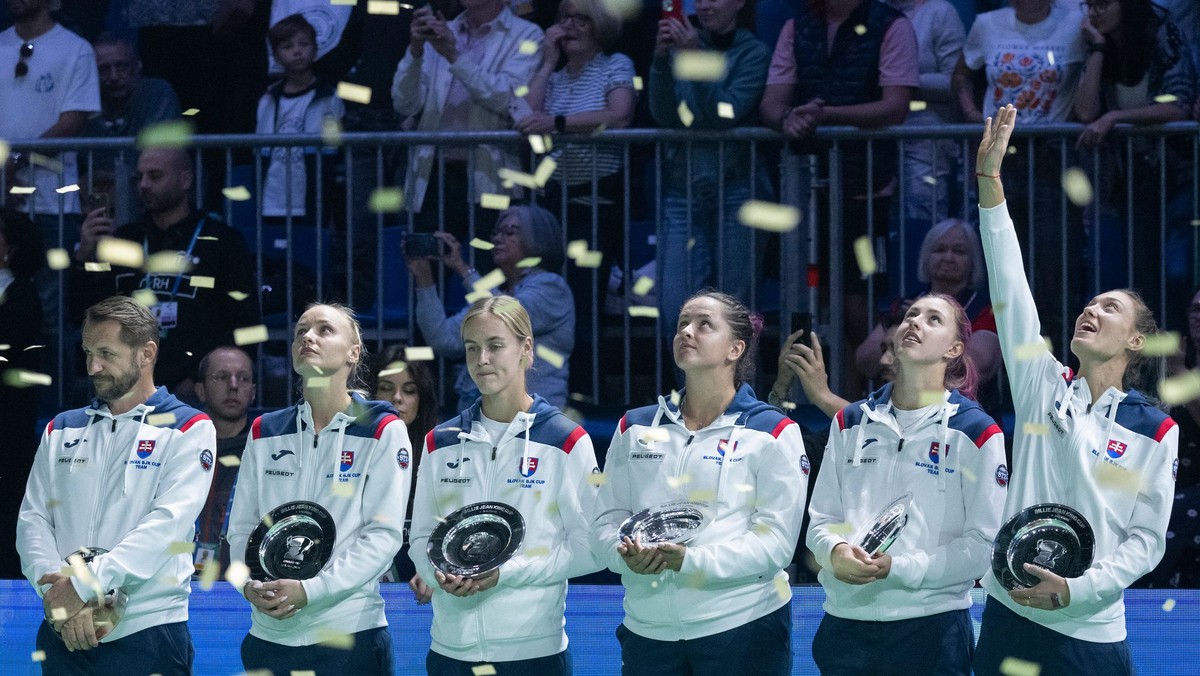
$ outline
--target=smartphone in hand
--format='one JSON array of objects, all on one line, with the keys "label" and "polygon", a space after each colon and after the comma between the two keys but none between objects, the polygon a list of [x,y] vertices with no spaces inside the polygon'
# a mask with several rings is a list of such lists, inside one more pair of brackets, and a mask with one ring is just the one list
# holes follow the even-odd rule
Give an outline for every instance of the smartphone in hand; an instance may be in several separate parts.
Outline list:
[{"label": "smartphone in hand", "polygon": [[91,213],[98,209],[104,209],[104,216],[108,217],[112,217],[111,208],[111,197],[108,193],[102,192],[94,192],[88,195],[86,213]]},{"label": "smartphone in hand", "polygon": [[809,336],[812,332],[812,313],[808,312],[796,312],[791,315],[791,328],[790,333],[794,333],[803,329],[803,333],[797,338],[797,342],[802,340],[807,342]]},{"label": "smartphone in hand", "polygon": [[661,0],[661,19],[665,20],[673,18],[681,23],[685,22],[683,3],[682,0]]}]

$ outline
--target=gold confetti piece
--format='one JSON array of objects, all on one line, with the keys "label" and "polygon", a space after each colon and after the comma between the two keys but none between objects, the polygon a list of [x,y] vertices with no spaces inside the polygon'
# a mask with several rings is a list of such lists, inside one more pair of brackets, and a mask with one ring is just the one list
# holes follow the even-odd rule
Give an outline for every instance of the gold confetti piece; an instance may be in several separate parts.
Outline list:
[{"label": "gold confetti piece", "polygon": [[542,136],[543,144],[545,148],[545,152],[549,152],[553,147],[553,141],[551,135],[547,134]]},{"label": "gold confetti piece", "polygon": [[735,490],[742,492],[750,492],[754,491],[754,486],[750,484],[746,483],[739,483],[734,485]]},{"label": "gold confetti piece", "polygon": [[922,100],[912,100],[909,104],[909,110],[912,112],[917,112],[922,111],[927,109],[927,102]]},{"label": "gold confetti piece", "polygon": [[576,259],[588,251],[588,241],[580,239],[582,240],[574,240],[568,243],[567,250],[567,256],[571,259]]},{"label": "gold confetti piece", "polygon": [[506,279],[502,271],[497,268],[489,272],[478,280],[474,282],[472,286],[475,291],[495,289],[505,283]]},{"label": "gold confetti piece", "polygon": [[1041,668],[1040,664],[1023,660],[1010,656],[1004,658],[999,667],[1000,673],[1006,676],[1039,676],[1041,672]]},{"label": "gold confetti piece", "polygon": [[62,270],[70,267],[70,255],[65,249],[59,248],[54,248],[46,251],[46,258],[48,267],[52,270]]},{"label": "gold confetti piece", "polygon": [[236,301],[242,301],[249,297],[247,293],[237,290],[228,292],[228,295]]},{"label": "gold confetti piece", "polygon": [[756,200],[748,200],[738,209],[738,219],[740,223],[746,226],[773,232],[784,232],[792,230],[799,224],[801,215],[799,209],[794,206]]},{"label": "gold confetti piece", "polygon": [[727,70],[727,64],[724,52],[703,50],[680,50],[675,53],[673,64],[673,75],[678,80],[712,82],[724,80]]},{"label": "gold confetti piece", "polygon": [[537,42],[530,40],[524,40],[520,43],[518,51],[521,55],[530,55],[534,54],[538,51],[539,47]]},{"label": "gold confetti piece", "polygon": [[226,198],[232,201],[246,201],[250,200],[252,196],[249,190],[244,186],[239,186],[224,187],[221,192]]},{"label": "gold confetti piece", "polygon": [[688,500],[698,502],[708,502],[716,499],[716,492],[712,489],[694,489],[688,493]]},{"label": "gold confetti piece", "polygon": [[325,117],[322,121],[322,127],[321,131],[322,141],[326,146],[337,146],[341,144],[343,128],[340,120],[333,117]]},{"label": "gold confetti piece", "polygon": [[589,250],[579,256],[575,259],[576,265],[582,268],[588,268],[592,269],[601,267],[603,256],[602,252]]},{"label": "gold confetti piece", "polygon": [[232,585],[240,593],[249,578],[250,572],[246,564],[240,561],[232,561],[225,572],[224,579]]},{"label": "gold confetti piece", "polygon": [[602,473],[591,473],[586,479],[587,483],[595,487],[599,487],[603,485],[607,482],[607,477]]},{"label": "gold confetti piece", "polygon": [[653,306],[644,306],[636,305],[628,307],[628,314],[632,317],[638,317],[657,318],[659,315],[658,308]]},{"label": "gold confetti piece", "polygon": [[640,276],[633,286],[632,291],[634,295],[643,296],[650,292],[654,288],[655,280],[648,276]]},{"label": "gold confetti piece", "polygon": [[933,405],[943,403],[946,399],[947,393],[943,391],[921,390],[918,396],[918,407],[922,408]]},{"label": "gold confetti piece", "polygon": [[927,184],[933,186],[937,186],[938,180],[933,176],[928,175],[921,177],[921,180]]},{"label": "gold confetti piece", "polygon": [[372,92],[370,87],[342,81],[338,83],[336,90],[337,97],[344,100],[365,105],[370,105]]},{"label": "gold confetti piece", "polygon": [[1180,353],[1181,338],[1179,332],[1167,331],[1146,337],[1145,343],[1142,352],[1143,356],[1173,356]]},{"label": "gold confetti piece", "polygon": [[857,264],[863,277],[865,278],[875,273],[878,268],[871,241],[867,236],[861,236],[855,240],[853,245]]},{"label": "gold confetti piece", "polygon": [[0,165],[7,161],[11,151],[11,146],[6,142],[0,139]]},{"label": "gold confetti piece", "polygon": [[407,347],[405,350],[405,360],[409,362],[418,361],[432,361],[434,358],[434,353],[431,347],[425,346],[418,346],[416,347]]},{"label": "gold confetti piece", "polygon": [[859,24],[854,27],[855,33],[860,36],[864,35],[867,31],[867,27],[863,24]]},{"label": "gold confetti piece", "polygon": [[186,120],[175,120],[155,124],[145,128],[138,134],[137,145],[138,149],[157,148],[181,148],[190,145],[193,133],[193,126],[191,122]]},{"label": "gold confetti piece", "polygon": [[976,481],[978,477],[969,467],[961,467],[960,470],[962,473],[965,480],[972,483]]},{"label": "gold confetti piece", "polygon": [[191,541],[178,541],[169,543],[167,550],[167,555],[169,556],[181,554],[190,554],[194,553],[195,547],[195,543]]},{"label": "gold confetti piece", "polygon": [[790,587],[787,580],[784,577],[776,576],[773,581],[775,590],[781,599],[790,600],[792,595]]},{"label": "gold confetti piece", "polygon": [[331,376],[311,376],[305,379],[304,384],[306,389],[327,389],[331,383]]},{"label": "gold confetti piece", "polygon": [[[290,676],[316,676],[316,672],[313,670],[293,670],[290,672]],[[371,2],[375,2],[375,0],[371,0]]]},{"label": "gold confetti piece", "polygon": [[1017,149],[1015,145],[1010,145],[1007,149],[1007,154],[1010,155],[1014,155],[1018,153]]},{"label": "gold confetti piece", "polygon": [[134,268],[141,268],[144,262],[144,251],[140,244],[128,240],[112,237],[103,237],[97,245],[97,260],[110,263],[110,264]]},{"label": "gold confetti piece", "polygon": [[1025,423],[1022,428],[1024,434],[1032,436],[1043,436],[1049,434],[1049,425],[1044,423]]},{"label": "gold confetti piece", "polygon": [[3,377],[3,382],[12,387],[27,387],[40,385],[45,386],[51,385],[52,379],[50,375],[40,373],[21,369],[9,369],[4,372]]},{"label": "gold confetti piece", "polygon": [[42,662],[46,660],[46,655],[45,651],[40,650],[36,650],[31,653],[31,661],[36,662]]},{"label": "gold confetti piece", "polygon": [[479,300],[493,296],[490,290],[486,289],[478,289],[466,294],[465,299],[468,303],[473,303]]},{"label": "gold confetti piece", "polygon": [[854,525],[850,523],[838,523],[829,525],[827,529],[831,534],[840,535],[845,535],[853,533],[856,529]]},{"label": "gold confetti piece", "polygon": [[551,552],[550,547],[538,547],[536,548],[531,548],[525,551],[523,555],[530,557],[540,557],[549,556]]},{"label": "gold confetti piece", "polygon": [[[1101,462],[1096,465],[1095,476],[1097,484],[1118,491],[1135,494],[1139,491],[1141,485],[1142,473],[1109,463]],[[1103,451],[1092,451],[1096,453],[1103,453]]]},{"label": "gold confetti piece", "polygon": [[1043,336],[1041,340],[1019,345],[1014,351],[1017,361],[1027,361],[1041,356],[1051,351],[1051,344],[1048,337]]},{"label": "gold confetti piece", "polygon": [[392,375],[396,375],[403,372],[407,369],[407,364],[402,361],[393,361],[387,365],[384,369],[380,371],[377,377],[382,378],[388,377]]},{"label": "gold confetti piece", "polygon": [[667,431],[660,427],[650,427],[642,430],[639,435],[639,440],[649,444],[661,441],[666,441],[670,438]]},{"label": "gold confetti piece", "polygon": [[542,261],[542,257],[529,257],[521,260],[517,263],[517,268],[530,268],[537,267]]},{"label": "gold confetti piece", "polygon": [[726,119],[735,119],[735,112],[732,104],[725,102],[718,102],[717,107],[717,113],[719,117]]},{"label": "gold confetti piece", "polygon": [[1054,52],[1051,50],[1047,52],[1047,58],[1049,65],[1054,66],[1055,64],[1055,59]]},{"label": "gold confetti piece", "polygon": [[1167,598],[1164,602],[1161,609],[1165,612],[1170,612],[1175,608],[1176,602],[1174,598]]},{"label": "gold confetti piece", "polygon": [[557,166],[557,162],[553,159],[549,157],[544,157],[540,162],[534,173],[533,178],[537,188],[543,187],[553,174]]},{"label": "gold confetti piece", "polygon": [[180,114],[180,115],[189,117],[197,115],[201,111],[197,108],[189,108]]},{"label": "gold confetti piece", "polygon": [[201,276],[197,275],[190,278],[190,285],[194,288],[207,288],[211,289],[215,287],[215,278],[208,276]]},{"label": "gold confetti piece", "polygon": [[472,666],[472,672],[473,676],[495,676],[497,672],[494,666],[490,664],[483,664]]},{"label": "gold confetti piece", "polygon": [[694,121],[694,115],[685,101],[680,101],[680,102],[677,108],[677,114],[682,124],[686,127],[690,127]]},{"label": "gold confetti piece", "polygon": [[152,426],[158,426],[158,427],[174,425],[177,419],[175,414],[170,412],[164,412],[166,413],[151,414],[146,417],[146,423]]},{"label": "gold confetti piece", "polygon": [[528,86],[524,85],[519,85],[513,92],[514,96],[519,98],[523,98],[528,95],[529,91]]},{"label": "gold confetti piece", "polygon": [[668,398],[672,405],[678,407],[680,403],[682,396],[677,390],[672,389]]},{"label": "gold confetti piece", "polygon": [[316,633],[316,637],[319,643],[325,647],[347,650],[354,648],[354,638],[352,634],[325,629],[318,629]]},{"label": "gold confetti piece", "polygon": [[348,498],[353,497],[355,490],[354,484],[349,481],[335,481],[332,485],[332,493],[334,497],[343,498]]},{"label": "gold confetti piece", "polygon": [[265,325],[260,324],[255,326],[243,327],[234,330],[234,341],[236,345],[241,346],[266,342],[268,339],[268,331]]},{"label": "gold confetti piece", "polygon": [[377,15],[388,15],[395,16],[400,14],[400,3],[395,0],[368,0],[367,7],[367,13]]},{"label": "gold confetti piece", "polygon": [[502,194],[484,193],[480,197],[480,207],[487,209],[504,210],[509,208],[511,200],[510,196]]},{"label": "gold confetti piece", "polygon": [[218,462],[225,467],[235,467],[240,465],[240,457],[231,454],[218,457]]},{"label": "gold confetti piece", "polygon": [[1153,98],[1156,103],[1173,103],[1179,100],[1175,95],[1169,94],[1162,94]]},{"label": "gold confetti piece", "polygon": [[537,357],[545,361],[555,368],[562,368],[566,360],[563,355],[539,343],[534,350]]},{"label": "gold confetti piece", "polygon": [[497,175],[503,182],[528,188],[537,188],[541,187],[537,182],[533,175],[507,168],[508,167],[502,167],[497,170]]},{"label": "gold confetti piece", "polygon": [[137,292],[133,292],[133,300],[137,300],[144,307],[153,307],[158,304],[158,296],[147,288],[139,288]]},{"label": "gold confetti piece", "polygon": [[10,194],[17,195],[27,195],[32,194],[36,191],[36,187],[32,186],[21,186],[15,185],[10,188]]},{"label": "gold confetti piece", "polygon": [[51,619],[55,621],[66,621],[69,617],[65,608],[59,607],[55,607],[51,609]]},{"label": "gold confetti piece", "polygon": [[533,135],[526,137],[533,151],[538,154],[543,154],[547,151],[544,137],[540,135]]},{"label": "gold confetti piece", "polygon": [[1158,388],[1159,396],[1163,403],[1171,405],[1186,403],[1200,396],[1200,371],[1190,370],[1177,376],[1161,380]]},{"label": "gold confetti piece", "polygon": [[633,76],[633,86],[636,91],[642,91],[644,86],[643,79],[639,76]]},{"label": "gold confetti piece", "polygon": [[691,473],[686,473],[679,476],[667,476],[666,481],[669,487],[673,488],[677,488],[691,483],[693,479]]},{"label": "gold confetti piece", "polygon": [[146,257],[143,267],[143,271],[153,274],[166,274],[175,275],[189,272],[193,266],[186,257],[175,251],[161,251]]},{"label": "gold confetti piece", "polygon": [[59,194],[65,194],[79,191],[80,187],[76,184],[70,184],[54,189]]},{"label": "gold confetti piece", "polygon": [[1093,190],[1086,173],[1078,167],[1070,167],[1063,173],[1061,181],[1063,188],[1071,202],[1077,206],[1083,207],[1091,203],[1093,199]]},{"label": "gold confetti piece", "polygon": [[405,204],[404,193],[402,189],[398,187],[383,187],[374,189],[369,198],[368,208],[373,213],[385,213],[398,212],[402,210]]}]

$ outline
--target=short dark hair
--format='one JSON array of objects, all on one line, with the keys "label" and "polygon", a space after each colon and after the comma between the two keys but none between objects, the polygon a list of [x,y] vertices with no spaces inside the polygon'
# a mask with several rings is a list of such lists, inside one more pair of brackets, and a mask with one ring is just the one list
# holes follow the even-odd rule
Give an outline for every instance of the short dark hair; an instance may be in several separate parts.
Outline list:
[{"label": "short dark hair", "polygon": [[41,234],[27,214],[5,207],[0,209],[0,234],[6,241],[8,248],[8,258],[7,263],[15,278],[20,279],[32,278],[36,272],[42,268],[45,262],[45,254]]},{"label": "short dark hair", "polygon": [[240,347],[232,345],[223,345],[214,348],[202,357],[199,363],[197,371],[197,380],[201,381],[206,379],[210,357],[218,351],[226,350],[238,352],[245,356],[251,366],[251,377],[253,383],[254,373],[254,361],[250,354]]},{"label": "short dark hair", "polygon": [[272,50],[277,49],[280,45],[301,33],[306,33],[315,46],[317,42],[316,30],[305,18],[302,14],[296,13],[283,18],[272,26],[268,32],[268,39]]},{"label": "short dark hair", "polygon": [[159,342],[159,328],[157,320],[144,305],[128,296],[111,296],[88,308],[85,313],[84,325],[115,321],[121,326],[120,339],[127,345],[136,349],[148,342]]}]

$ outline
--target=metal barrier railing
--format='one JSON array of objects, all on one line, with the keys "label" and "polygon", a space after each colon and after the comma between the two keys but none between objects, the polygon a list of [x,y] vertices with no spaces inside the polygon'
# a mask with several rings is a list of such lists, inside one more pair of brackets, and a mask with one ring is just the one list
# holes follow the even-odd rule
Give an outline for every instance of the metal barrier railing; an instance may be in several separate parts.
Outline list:
[{"label": "metal barrier railing", "polygon": [[[905,297],[914,292],[915,235],[951,214],[975,222],[973,151],[980,130],[973,124],[879,129],[828,128],[815,135],[823,146],[818,155],[796,155],[779,134],[760,128],[715,132],[650,129],[612,130],[594,135],[556,135],[554,145],[607,143],[621,146],[619,225],[624,235],[617,262],[625,283],[616,301],[621,317],[605,314],[609,273],[588,269],[583,365],[585,376],[576,390],[581,401],[617,406],[645,403],[672,386],[673,368],[665,355],[665,322],[632,317],[634,276],[663,234],[664,154],[668,147],[682,147],[688,156],[686,199],[694,200],[691,155],[702,144],[718,144],[717,216],[725,217],[724,148],[743,147],[750,153],[750,197],[799,206],[801,226],[778,237],[752,228],[750,307],[767,310],[770,329],[763,340],[759,372],[773,373],[778,342],[794,312],[812,312],[827,344],[830,379],[844,388],[854,380],[842,370],[849,345],[839,292],[858,271],[846,269],[840,253],[846,248],[846,209],[858,196],[846,187],[862,180],[842,173],[863,164],[846,160],[866,143],[866,235],[873,243],[886,233],[891,255],[879,258],[885,265],[866,281],[866,326],[871,326],[887,279],[892,279],[890,294]],[[367,339],[375,346],[416,335],[412,288],[394,278],[408,275],[399,262],[397,234],[412,227],[415,215],[411,202],[399,213],[371,212],[364,198],[377,188],[402,186],[404,170],[417,146],[459,147],[502,146],[520,154],[530,170],[542,157],[513,132],[432,134],[398,133],[342,133],[331,146],[319,135],[193,136],[196,207],[217,212],[247,236],[260,290],[268,280],[264,266],[276,244],[281,245],[285,292],[283,316],[273,318],[271,340],[287,340],[286,326],[307,300],[294,293],[302,264],[296,243],[301,232],[312,233],[312,294],[323,298],[335,291],[364,316]],[[1095,293],[1121,274],[1110,275],[1114,236],[1126,244],[1120,267],[1125,286],[1144,286],[1145,260],[1162,261],[1149,298],[1160,320],[1180,314],[1188,301],[1174,293],[1185,286],[1189,297],[1196,284],[1200,249],[1193,231],[1200,222],[1200,127],[1192,122],[1147,128],[1117,127],[1108,145],[1077,153],[1072,146],[1082,128],[1074,123],[1021,128],[1013,145],[1026,161],[1009,163],[1006,187],[1023,201],[1014,213],[1037,298],[1053,311],[1051,342],[1064,359],[1077,298]],[[284,216],[282,230],[264,224],[258,178],[263,176],[265,148],[325,148],[314,155],[317,182],[334,175],[337,190],[309,181],[316,213],[311,226]],[[902,216],[918,195],[904,162],[898,162],[891,214],[875,215],[880,186],[872,184],[876,149],[894,143],[901,158],[909,147],[937,140],[955,144],[959,165],[942,172],[936,154],[926,182],[953,197],[944,208],[935,202],[930,222],[915,223]],[[130,189],[119,177],[136,166],[135,138],[11,141],[13,149],[50,156],[69,151],[81,154],[82,191],[91,191],[101,152],[111,155],[120,190]],[[65,356],[74,350],[61,295],[48,330],[55,407],[83,399]],[[1083,166],[1099,198],[1085,208],[1074,207],[1057,183],[1067,167]],[[49,247],[69,247],[78,239],[77,221],[60,211]],[[1157,258],[1134,250],[1144,239],[1146,214],[1157,219]],[[598,199],[592,201],[588,248],[599,248],[601,239]],[[248,186],[251,203],[220,199],[221,187]],[[467,238],[483,236],[489,226],[468,209]],[[455,286],[442,269],[437,282],[443,301]],[[280,406],[268,388],[259,387],[260,406]],[[280,395],[287,400],[294,392],[291,370],[283,363],[287,385]],[[271,370],[259,345],[259,383]],[[591,194],[598,197],[600,180],[593,156]],[[444,391],[452,379],[444,362],[438,360]],[[1140,193],[1147,185],[1158,188],[1152,204]],[[446,205],[438,200],[438,223],[445,229]],[[1089,258],[1090,269],[1078,271],[1080,254]],[[730,272],[717,264],[717,286]],[[132,199],[116,200],[132,216]],[[550,210],[565,216],[568,206],[562,202]],[[1122,180],[1124,189],[1113,193],[1105,188]],[[693,211],[688,211],[688,235],[691,242]],[[778,242],[773,252],[762,247],[765,241]],[[477,251],[463,246],[472,264]],[[824,252],[827,268],[817,269]],[[403,288],[404,303],[393,296]]]}]

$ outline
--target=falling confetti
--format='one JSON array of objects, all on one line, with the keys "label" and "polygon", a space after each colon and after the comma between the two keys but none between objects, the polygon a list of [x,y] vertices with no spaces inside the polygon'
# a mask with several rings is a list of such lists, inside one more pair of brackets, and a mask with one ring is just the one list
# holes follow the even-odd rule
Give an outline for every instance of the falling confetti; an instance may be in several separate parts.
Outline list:
[{"label": "falling confetti", "polygon": [[1062,175],[1062,186],[1071,202],[1077,206],[1083,207],[1091,203],[1094,197],[1092,186],[1085,172],[1077,167],[1070,167]]},{"label": "falling confetti", "polygon": [[772,232],[785,232],[793,229],[800,223],[800,211],[794,206],[756,200],[748,200],[738,209],[738,221],[745,226]]},{"label": "falling confetti", "polygon": [[234,341],[236,345],[241,346],[262,343],[268,341],[268,331],[266,325],[258,325],[238,328],[234,330]]},{"label": "falling confetti", "polygon": [[1142,352],[1143,356],[1173,356],[1180,353],[1181,337],[1178,332],[1171,331],[1167,331],[1146,337],[1145,343]]},{"label": "falling confetti", "polygon": [[113,237],[105,237],[100,240],[97,246],[97,260],[115,265],[133,268],[141,268],[144,262],[144,252],[141,245],[132,241]]},{"label": "falling confetti", "polygon": [[509,208],[511,200],[510,196],[502,194],[484,193],[480,195],[480,207],[487,209],[504,210]]},{"label": "falling confetti", "polygon": [[633,286],[632,291],[634,295],[643,296],[650,292],[654,288],[655,282],[654,278],[644,275],[639,277]]},{"label": "falling confetti", "polygon": [[403,190],[397,187],[382,187],[374,190],[369,197],[368,208],[373,213],[386,213],[399,212],[404,206],[404,194]]},{"label": "falling confetti", "polygon": [[677,110],[678,116],[682,124],[686,127],[690,127],[694,121],[694,115],[685,101],[680,101]]},{"label": "falling confetti", "polygon": [[431,361],[435,358],[432,348],[427,346],[416,346],[405,348],[405,360],[409,362],[420,361]]},{"label": "falling confetti", "polygon": [[153,426],[162,427],[174,425],[177,419],[175,414],[170,412],[153,414],[146,417],[146,424]]},{"label": "falling confetti", "polygon": [[1039,676],[1041,672],[1041,668],[1040,664],[1023,660],[1011,656],[1004,658],[999,667],[1000,673],[1006,676]]},{"label": "falling confetti", "polygon": [[537,357],[545,361],[555,368],[562,368],[566,361],[565,356],[539,343],[534,350]]},{"label": "falling confetti", "polygon": [[54,248],[46,251],[46,258],[48,267],[52,270],[62,270],[70,267],[70,255],[65,249],[59,248]]},{"label": "falling confetti", "polygon": [[675,53],[673,64],[673,74],[676,80],[711,82],[724,80],[727,70],[727,64],[724,52],[704,50],[680,50]]},{"label": "falling confetti", "polygon": [[252,196],[249,190],[244,186],[238,186],[222,188],[222,194],[231,201],[246,201],[250,200]]},{"label": "falling confetti", "polygon": [[207,288],[211,289],[215,287],[215,278],[208,276],[203,276],[197,275],[190,278],[190,285],[194,288]]},{"label": "falling confetti", "polygon": [[1161,380],[1158,388],[1159,396],[1163,403],[1170,405],[1181,404],[1188,402],[1200,396],[1200,371],[1190,370],[1177,376]]},{"label": "falling confetti", "polygon": [[858,267],[861,273],[864,278],[874,274],[878,269],[877,263],[871,241],[868,237],[863,236],[856,239],[853,246]]},{"label": "falling confetti", "polygon": [[1017,361],[1028,361],[1049,353],[1051,350],[1051,344],[1048,337],[1043,336],[1041,340],[1028,343],[1017,346],[1014,352]]},{"label": "falling confetti", "polygon": [[635,305],[628,308],[628,314],[632,317],[638,317],[657,318],[659,314],[658,308],[653,306],[641,306]]},{"label": "falling confetti", "polygon": [[922,111],[927,109],[927,102],[922,100],[912,100],[909,104],[909,110],[912,112],[917,112]]},{"label": "falling confetti", "polygon": [[336,91],[337,97],[344,100],[365,105],[369,105],[371,100],[372,92],[371,88],[361,85],[343,81],[338,83]]},{"label": "falling confetti", "polygon": [[367,13],[374,15],[386,15],[395,16],[400,14],[400,3],[395,0],[368,0],[367,7]]}]

